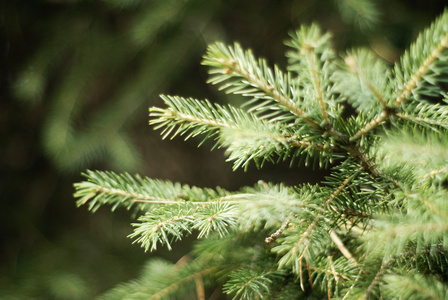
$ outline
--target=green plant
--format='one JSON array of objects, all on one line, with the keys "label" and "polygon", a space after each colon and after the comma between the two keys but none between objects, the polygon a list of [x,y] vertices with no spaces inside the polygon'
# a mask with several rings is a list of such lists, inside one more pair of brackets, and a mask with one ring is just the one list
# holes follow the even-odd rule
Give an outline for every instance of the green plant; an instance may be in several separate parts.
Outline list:
[{"label": "green plant", "polygon": [[210,83],[219,85],[221,90],[248,98],[243,108],[214,104],[210,102],[176,96],[162,96],[167,108],[150,108],[151,122],[166,138],[203,136],[202,141],[213,140],[216,147],[224,147],[235,168],[246,168],[251,162],[261,168],[266,164],[286,160],[294,164],[331,168],[331,174],[319,185],[301,184],[290,186],[262,182],[237,192],[196,187],[113,172],[86,171],[86,181],[75,183],[78,205],[86,205],[93,211],[104,205],[132,209],[140,216],[131,237],[146,250],[153,250],[162,244],[171,249],[173,242],[193,233],[198,239],[192,252],[176,264],[154,259],[148,263],[139,279],[115,288],[105,295],[105,299],[145,299],[203,297],[208,290],[221,285],[224,292],[241,299],[290,299],[311,297],[352,299],[385,298],[445,299],[447,295],[448,206],[446,180],[448,112],[446,95],[448,70],[448,14],[446,10],[429,28],[423,31],[412,46],[392,68],[367,49],[350,50],[340,58],[331,47],[331,34],[323,33],[317,25],[304,26],[292,34],[288,46],[289,70],[285,72],[244,50],[237,43],[230,47],[220,43],[210,45],[202,63],[210,68]]}]

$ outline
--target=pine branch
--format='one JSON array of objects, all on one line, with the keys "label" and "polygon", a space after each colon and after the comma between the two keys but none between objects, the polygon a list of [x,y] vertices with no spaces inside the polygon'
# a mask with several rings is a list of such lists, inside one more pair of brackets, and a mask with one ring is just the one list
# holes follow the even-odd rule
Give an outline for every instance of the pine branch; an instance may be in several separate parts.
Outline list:
[{"label": "pine branch", "polygon": [[[362,299],[362,293],[365,289],[364,288],[361,292],[359,287],[357,286],[360,279],[366,279],[361,276],[368,273],[367,268],[367,261],[365,258],[362,262],[362,264],[359,268],[358,272],[351,285],[347,290],[342,300],[350,299],[356,297],[356,293],[358,295],[356,299]],[[368,249],[365,253],[365,257],[368,257],[369,254]]]},{"label": "pine branch", "polygon": [[347,99],[348,103],[354,106],[358,112],[365,114],[370,117],[374,116],[378,113],[380,109],[387,110],[387,101],[388,95],[383,93],[388,90],[389,70],[384,62],[383,62],[371,52],[364,49],[349,51],[344,60],[344,64],[337,70],[333,73],[331,78],[335,81],[335,89]]},{"label": "pine branch", "polygon": [[[331,255],[323,256],[318,258],[313,262],[314,266],[308,266],[312,273],[313,282],[318,282],[320,287],[327,289],[327,295],[331,300],[333,293],[336,297],[338,295],[338,291],[342,285],[343,286],[349,282],[354,278],[356,274],[356,270],[351,263],[347,263],[346,259],[342,257],[335,259]],[[335,292],[331,291],[334,287]]]},{"label": "pine branch", "polygon": [[315,150],[329,153],[320,163],[320,165],[333,158],[332,152],[339,152],[343,151],[334,145],[320,143],[321,139],[320,134],[301,134],[301,130],[293,130],[288,126],[278,123],[273,123],[259,118],[255,115],[230,106],[226,108],[206,101],[201,101],[179,97],[162,96],[162,98],[169,107],[165,109],[151,108],[151,116],[156,118],[151,120],[150,124],[156,125],[155,129],[163,128],[161,133],[165,139],[168,135],[172,138],[178,135],[186,135],[185,139],[202,134],[206,135],[202,141],[221,135],[216,144],[226,146],[230,161],[235,160],[234,169],[241,167],[247,167],[249,162],[254,161],[259,167],[265,160],[270,161],[276,156],[282,156],[286,153],[295,157],[305,153],[307,157],[313,156]]},{"label": "pine branch", "polygon": [[[418,270],[418,267],[407,267],[403,268],[399,272],[400,264],[404,265],[415,264],[425,255],[433,256],[437,256],[438,250],[438,245],[432,245],[430,249],[426,249],[415,251],[413,250],[385,257],[381,265],[377,270],[374,277],[360,299],[369,299],[371,295],[375,292],[375,288],[380,285],[381,293],[384,289],[385,296],[394,297],[402,297],[407,293],[402,290],[406,284],[414,280],[415,274],[411,274],[417,270]],[[416,299],[425,298],[423,295],[436,294],[440,292],[440,289],[447,289],[447,287],[436,281],[437,287],[430,287],[424,279],[421,285],[417,284],[412,291],[413,295],[415,292]],[[402,271],[408,273],[406,277],[400,276]],[[446,260],[446,256],[442,255],[445,260]],[[436,297],[435,299],[445,299]],[[442,251],[446,251],[443,248]]]},{"label": "pine branch", "polygon": [[420,102],[415,105],[411,104],[406,106],[402,113],[397,113],[396,116],[406,121],[408,121],[420,126],[421,127],[430,129],[437,132],[441,129],[448,129],[448,109],[447,105],[437,104],[431,104],[423,102]]},{"label": "pine branch", "polygon": [[88,171],[82,175],[88,180],[74,185],[76,190],[74,196],[79,199],[77,202],[78,206],[89,204],[89,210],[96,211],[101,205],[110,205],[114,211],[117,207],[123,207],[129,209],[135,206],[137,210],[144,211],[148,210],[152,204],[170,204],[175,203],[182,204],[193,201],[200,205],[203,202],[211,203],[220,199],[229,200],[230,199],[225,197],[246,197],[244,196],[231,196],[231,193],[220,188],[215,190],[209,189],[202,189],[181,184],[147,178],[143,178],[138,175],[134,177],[127,173],[121,174],[117,174],[112,172]]},{"label": "pine branch", "polygon": [[[207,54],[204,58],[203,64],[211,67],[210,74],[214,75],[208,82],[214,84],[219,84],[224,83],[220,89],[225,90],[229,93],[234,93],[253,98],[248,104],[253,104],[261,100],[261,103],[252,107],[248,112],[255,112],[260,115],[271,112],[283,111],[283,114],[287,113],[291,113],[302,120],[313,128],[320,127],[316,121],[308,117],[305,110],[300,107],[291,97],[293,83],[289,74],[285,75],[275,65],[273,73],[267,66],[266,61],[261,59],[257,61],[251,51],[245,51],[237,44],[232,47],[228,47],[221,43],[216,43],[208,48]],[[287,116],[281,118],[288,120],[292,118]],[[239,80],[232,80],[234,78]]]},{"label": "pine branch", "polygon": [[381,266],[377,271],[375,274],[375,276],[365,291],[361,299],[369,299],[371,295],[374,291],[374,289],[379,283],[381,279],[385,274],[385,273],[390,266],[391,261],[392,260],[388,259],[387,260],[383,262]]},{"label": "pine branch", "polygon": [[237,227],[237,212],[236,208],[228,203],[224,203],[216,201],[204,206],[198,206],[188,203],[183,205],[167,206],[163,206],[152,210],[138,219],[141,222],[132,224],[135,228],[133,233],[128,237],[135,238],[135,242],[141,243],[142,247],[147,251],[152,251],[157,249],[157,244],[166,244],[169,250],[171,250],[170,239],[181,240],[184,235],[189,234],[196,229],[199,231],[198,238],[206,237],[212,232],[217,232],[221,238]]},{"label": "pine branch", "polygon": [[[415,43],[402,57],[400,65],[395,65],[394,71],[395,79],[394,86],[399,92],[392,106],[383,110],[379,116],[373,119],[354,135],[350,137],[350,141],[356,141],[379,126],[391,117],[396,115],[396,109],[400,107],[412,94],[418,95],[420,89],[427,87],[440,92],[440,88],[436,84],[439,80],[430,75],[433,73],[441,75],[448,74],[443,66],[438,66],[439,62],[448,60],[448,30],[445,25],[448,21],[448,14],[446,11],[431,27],[420,34]],[[440,75],[442,82],[444,79]]]},{"label": "pine branch", "polygon": [[265,243],[268,244],[269,244],[275,241],[286,229],[290,223],[291,222],[291,218],[288,218],[282,225],[278,230],[265,239]]},{"label": "pine branch", "polygon": [[[196,205],[208,205],[215,201],[220,201],[226,203],[233,204],[250,203],[255,201],[246,200],[249,198],[257,196],[253,194],[246,194],[242,193],[244,194],[234,194],[227,196],[220,197],[209,201],[188,201],[188,203]],[[179,204],[179,200],[166,200],[162,199],[160,200],[156,199],[153,199],[149,200],[134,200],[135,203],[162,204]],[[188,200],[186,196],[184,195],[178,195],[179,199],[186,200]],[[237,200],[239,199],[244,199],[242,200]]]},{"label": "pine branch", "polygon": [[[330,205],[334,199],[340,195],[347,186],[358,174],[361,169],[358,169],[355,173],[346,178],[331,194],[326,201],[322,203],[321,211],[317,215],[313,216],[313,220],[310,224],[306,226],[304,231],[300,233],[300,238],[291,245],[286,245],[282,244],[274,248],[273,250],[280,253],[285,253],[279,261],[279,266],[281,267],[293,264],[293,270],[298,273],[302,272],[301,265],[302,267],[302,261],[305,257],[310,249],[310,243],[311,237],[313,233],[317,228],[320,221],[324,216],[325,212],[330,208]],[[316,239],[318,239],[314,237],[313,242],[317,242]]]},{"label": "pine branch", "polygon": [[[234,161],[234,169],[241,167],[246,168],[252,160],[258,167],[262,167],[265,161],[274,162],[276,158],[290,159],[292,161],[298,157],[303,160],[308,164],[308,161],[314,157],[318,159],[321,166],[332,160],[332,159],[341,155],[342,150],[334,145],[321,143],[320,136],[315,136],[295,134],[288,130],[287,131],[271,126],[270,131],[266,130],[262,131],[257,128],[251,128],[247,127],[240,130],[223,130],[221,137],[222,144],[227,148],[226,152],[229,157],[227,161]],[[315,152],[326,152],[327,156],[317,156]]]},{"label": "pine branch", "polygon": [[358,264],[356,260],[355,260],[353,256],[347,248],[334,230],[333,230],[331,231],[330,232],[330,236],[333,241],[340,251],[354,266],[358,266]]},{"label": "pine branch", "polygon": [[207,133],[205,139],[212,138],[217,134],[217,130],[224,128],[238,128],[237,121],[250,123],[255,121],[254,117],[240,110],[230,107],[226,108],[217,104],[212,104],[207,100],[203,101],[199,101],[191,98],[187,99],[180,97],[165,96],[161,96],[168,108],[163,109],[155,107],[150,108],[150,116],[157,118],[150,121],[150,125],[156,125],[154,129],[164,128],[162,132],[163,138],[170,136],[173,138],[178,135],[182,135],[190,132],[184,139],[196,136],[203,133]]},{"label": "pine branch", "polygon": [[224,286],[224,292],[228,294],[233,294],[234,298],[243,299],[255,299],[260,297],[262,298],[270,293],[272,282],[272,277],[276,277],[280,276],[281,272],[276,270],[270,270],[266,271],[261,269],[259,270],[250,269],[246,268],[242,268],[233,272],[229,275],[229,279]]},{"label": "pine branch", "polygon": [[[427,188],[429,183],[429,185],[437,183],[441,184],[448,174],[442,171],[445,167],[448,160],[448,155],[446,152],[448,142],[445,130],[440,130],[437,132],[432,131],[426,132],[415,129],[411,132],[402,130],[388,135],[378,147],[378,156],[381,157],[381,168],[390,173],[396,173],[402,178],[399,178],[402,183],[402,191],[412,189],[417,193],[419,187],[423,187]],[[432,178],[431,174],[437,174],[437,178]]]},{"label": "pine branch", "polygon": [[[323,123],[319,125],[325,130],[330,124],[330,116],[334,118],[339,113],[332,97],[332,85],[329,74],[333,73],[335,65],[333,61],[335,57],[330,42],[331,35],[329,33],[323,34],[317,25],[314,24],[308,27],[303,26],[301,29],[291,34],[291,40],[286,43],[292,50],[287,52],[289,63],[289,70],[294,71],[297,75],[297,81],[300,88],[297,93],[303,104],[314,118],[317,119],[319,113]],[[313,109],[317,103],[318,111],[314,112]]]},{"label": "pine branch", "polygon": [[135,242],[142,244],[146,251],[150,250],[151,251],[156,250],[159,243],[162,245],[166,244],[168,249],[171,250],[170,240],[181,240],[185,233],[190,234],[194,223],[194,209],[192,206],[185,208],[179,205],[178,206],[170,207],[163,206],[148,213],[138,219],[141,223],[135,223],[131,224],[135,227],[133,234],[129,235],[130,238],[136,238]]},{"label": "pine branch", "polygon": [[[419,190],[419,194],[413,194],[409,192],[407,195],[401,195],[404,199],[403,203],[407,206],[407,212],[396,212],[390,216],[378,218],[374,223],[376,230],[361,238],[369,245],[370,250],[373,254],[387,257],[394,256],[400,256],[413,247],[425,247],[431,245],[436,245],[443,241],[447,241],[448,219],[448,208],[445,200],[446,194],[446,190],[437,191],[437,190],[425,188],[425,190]],[[375,243],[369,242],[369,238],[371,242],[375,239]],[[400,194],[395,196],[400,197]]]},{"label": "pine branch", "polygon": [[252,188],[245,189],[246,192],[254,195],[251,200],[240,204],[241,215],[239,222],[240,230],[244,231],[249,230],[257,230],[264,228],[270,230],[278,228],[279,224],[285,223],[288,218],[292,220],[293,216],[300,214],[305,214],[315,207],[311,202],[313,195],[318,191],[317,186],[305,185],[301,187],[291,188],[282,184],[278,185],[265,183],[261,183]]},{"label": "pine branch", "polygon": [[330,123],[329,118],[326,109],[326,101],[324,101],[323,89],[321,83],[318,72],[317,59],[316,54],[312,51],[313,47],[310,45],[306,45],[301,49],[305,54],[306,59],[309,71],[317,99],[322,115],[324,121],[323,125],[324,127]]},{"label": "pine branch", "polygon": [[400,106],[414,91],[418,86],[427,83],[434,85],[435,82],[427,81],[425,76],[430,72],[446,74],[447,72],[443,67],[441,68],[436,65],[438,60],[446,60],[448,57],[448,30],[445,25],[448,21],[448,13],[446,12],[434,22],[432,26],[419,35],[416,41],[411,47],[409,51],[405,52],[400,61],[400,66],[397,65],[394,70],[397,78],[396,85],[400,92],[395,100],[395,106]]}]

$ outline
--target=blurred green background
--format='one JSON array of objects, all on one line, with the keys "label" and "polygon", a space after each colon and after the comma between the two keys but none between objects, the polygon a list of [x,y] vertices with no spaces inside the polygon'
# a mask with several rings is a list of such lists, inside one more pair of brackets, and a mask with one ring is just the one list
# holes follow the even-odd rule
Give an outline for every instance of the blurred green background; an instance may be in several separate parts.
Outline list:
[{"label": "blurred green background", "polygon": [[221,93],[215,88],[206,84],[208,70],[199,64],[208,44],[218,40],[230,43],[237,41],[271,63],[285,68],[284,43],[289,33],[301,25],[316,22],[334,35],[334,43],[338,52],[354,47],[369,47],[392,64],[419,32],[444,10],[447,0],[370,0],[260,0],[256,1],[156,0],[75,0],[21,1],[0,2],[1,57],[0,106],[0,299],[91,299],[121,282],[136,277],[143,263],[155,255],[175,261],[189,248],[189,241],[179,243],[175,251],[160,250],[156,253],[146,253],[125,236],[131,233],[130,214],[125,211],[110,212],[106,207],[92,215],[84,207],[77,209],[72,195],[74,182],[81,180],[80,173],[86,169],[123,171],[200,186],[214,187],[218,185],[233,190],[260,180],[291,183],[319,181],[325,171],[314,172],[301,166],[289,168],[288,162],[260,170],[232,171],[222,149],[209,152],[210,144],[197,148],[195,141],[162,141],[158,133],[148,126],[148,107],[161,104],[159,93],[205,98],[222,103],[238,103],[241,99]]}]

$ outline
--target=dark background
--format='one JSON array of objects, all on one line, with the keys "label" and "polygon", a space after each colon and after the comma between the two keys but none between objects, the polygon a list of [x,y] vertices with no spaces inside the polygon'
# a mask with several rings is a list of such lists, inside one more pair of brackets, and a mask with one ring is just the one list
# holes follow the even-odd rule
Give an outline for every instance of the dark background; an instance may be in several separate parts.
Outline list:
[{"label": "dark background", "polygon": [[[228,1],[141,1],[133,0],[83,1],[1,1],[0,6],[1,62],[0,87],[0,299],[90,299],[121,282],[136,277],[143,263],[155,254],[176,261],[189,246],[189,241],[179,243],[173,253],[163,249],[154,254],[146,253],[125,236],[132,232],[130,213],[123,211],[110,212],[106,207],[93,214],[84,207],[77,208],[73,196],[73,183],[82,180],[80,173],[87,169],[123,171],[205,187],[221,186],[232,191],[260,180],[296,184],[302,182],[318,182],[326,172],[294,165],[290,167],[288,162],[265,166],[262,170],[232,171],[232,164],[227,162],[223,148],[210,152],[210,142],[197,149],[197,140],[184,141],[180,138],[162,141],[159,134],[148,125],[148,107],[161,104],[158,94],[170,94],[235,104],[242,103],[240,98],[220,93],[217,88],[206,84],[208,70],[199,64],[208,44],[218,40],[230,43],[236,42],[285,69],[286,64],[284,43],[289,33],[303,24],[316,22],[324,29],[333,33],[333,41],[338,53],[353,47],[369,47],[392,65],[420,31],[427,26],[443,11],[446,1],[374,0],[379,16],[369,28],[344,16],[339,9],[338,1],[294,1],[290,0]],[[66,139],[57,136],[61,133],[69,133]]]}]

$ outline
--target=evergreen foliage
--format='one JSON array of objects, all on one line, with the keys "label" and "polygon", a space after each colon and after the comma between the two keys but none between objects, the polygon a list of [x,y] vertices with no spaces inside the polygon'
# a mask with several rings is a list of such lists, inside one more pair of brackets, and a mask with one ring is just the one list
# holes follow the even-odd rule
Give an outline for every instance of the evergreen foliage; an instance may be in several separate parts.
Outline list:
[{"label": "evergreen foliage", "polygon": [[192,252],[176,265],[152,260],[138,280],[121,285],[107,294],[107,299],[147,299],[196,297],[200,299],[216,286],[236,299],[288,299],[307,298],[370,299],[447,299],[448,208],[447,203],[447,141],[448,11],[446,11],[425,30],[392,68],[367,49],[350,50],[340,58],[332,49],[330,34],[322,32],[317,25],[303,26],[292,34],[288,46],[289,70],[283,71],[236,44],[229,46],[219,43],[210,45],[202,63],[210,68],[210,82],[226,92],[241,95],[247,99],[243,108],[213,104],[209,101],[162,95],[166,108],[150,108],[151,123],[166,137],[186,136],[213,140],[217,147],[225,147],[230,161],[238,168],[254,163],[261,168],[265,162],[287,161],[322,167],[331,167],[331,174],[319,185],[300,184],[292,187],[264,182],[233,192],[220,189],[206,189],[112,172],[89,171],[84,174],[86,181],[75,184],[78,205],[87,205],[92,211],[103,205],[133,209],[140,215],[131,238],[147,250],[152,250],[192,234],[199,237]]}]

